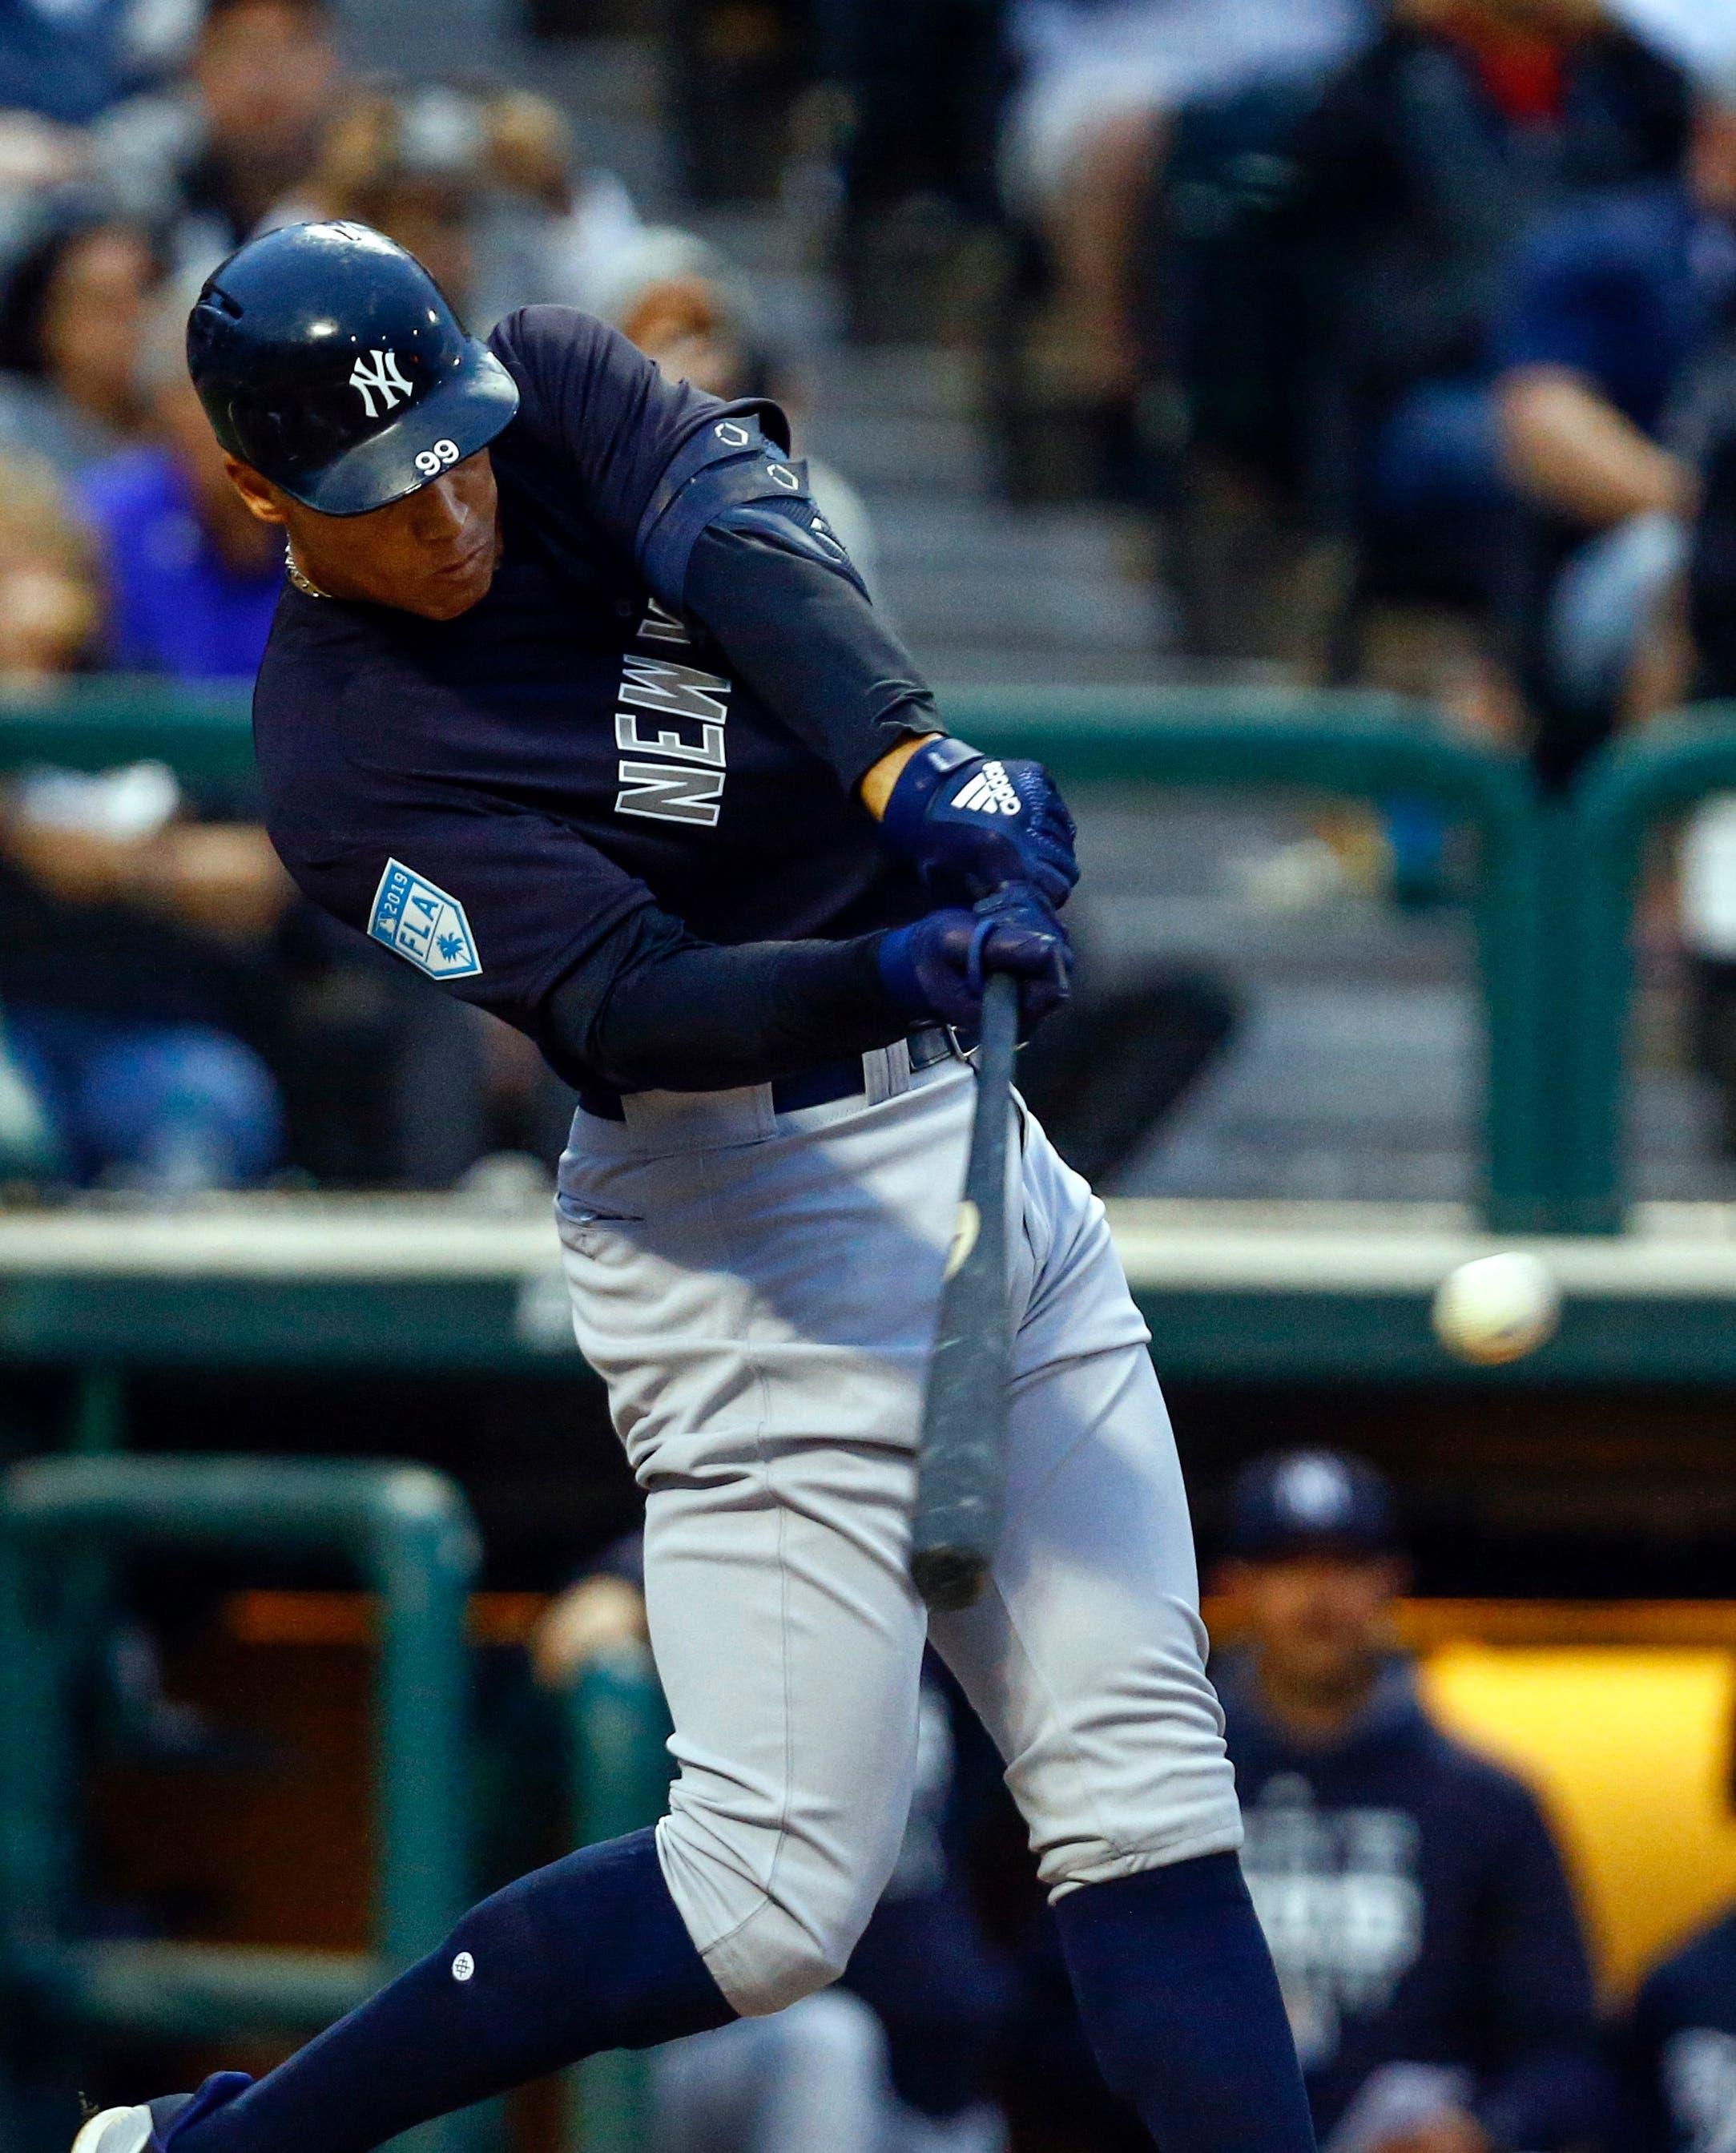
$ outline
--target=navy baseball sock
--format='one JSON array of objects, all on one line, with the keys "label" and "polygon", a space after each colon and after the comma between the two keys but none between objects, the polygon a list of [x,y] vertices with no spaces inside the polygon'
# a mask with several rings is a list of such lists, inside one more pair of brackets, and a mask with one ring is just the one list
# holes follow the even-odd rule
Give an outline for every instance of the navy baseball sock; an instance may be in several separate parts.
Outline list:
[{"label": "navy baseball sock", "polygon": [[1163,2153],[1312,2153],[1316,2140],[1275,1971],[1235,1855],[1224,1852],[1078,1889],[1055,1906],[1067,1962],[1092,2050],[1110,2087],[1132,2102]]},{"label": "navy baseball sock", "polygon": [[173,2153],[367,2153],[411,2126],[481,2100],[604,2049],[646,2047],[726,2023],[735,2016],[695,1949],[662,1876],[649,1830],[582,1850],[513,1883],[466,1914],[446,1942],[254,2084],[162,2133]]}]

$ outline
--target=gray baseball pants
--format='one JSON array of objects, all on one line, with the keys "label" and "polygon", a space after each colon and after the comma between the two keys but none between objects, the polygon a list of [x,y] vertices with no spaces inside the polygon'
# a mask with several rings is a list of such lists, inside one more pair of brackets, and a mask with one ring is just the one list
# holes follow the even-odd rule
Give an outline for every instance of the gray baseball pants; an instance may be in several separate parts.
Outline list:
[{"label": "gray baseball pants", "polygon": [[[776,2011],[839,1975],[892,1871],[910,1803],[925,1616],[906,1570],[923,1385],[964,1167],[975,1081],[958,1060],[912,1074],[903,1045],[864,1056],[867,1096],[778,1115],[767,1088],[629,1097],[622,1123],[578,1112],[560,1173],[559,1224],[579,1346],[608,1384],[613,1420],[646,1497],[646,1597],[652,1647],[671,1709],[677,1775],[657,1841],[665,1880],[695,1942],[729,2002],[746,2016]],[[1019,1109],[1011,1292],[1016,1325],[1007,1526],[989,1591],[970,1611],[935,1618],[926,1630],[996,1743],[1051,1895],[1239,1845],[1240,1816],[1205,1658],[1187,1503],[1168,1418],[1101,1205]]]}]

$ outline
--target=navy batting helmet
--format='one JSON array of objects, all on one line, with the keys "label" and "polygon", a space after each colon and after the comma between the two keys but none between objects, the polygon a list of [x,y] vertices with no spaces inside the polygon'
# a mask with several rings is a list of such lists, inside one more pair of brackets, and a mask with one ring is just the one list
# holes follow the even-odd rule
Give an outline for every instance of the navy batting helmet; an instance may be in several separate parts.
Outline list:
[{"label": "navy batting helmet", "polygon": [[495,439],[517,410],[517,386],[487,347],[466,333],[431,277],[414,257],[377,232],[352,222],[285,226],[247,242],[211,272],[190,314],[186,346],[191,376],[221,445],[310,508],[338,517],[366,513],[411,493]]},{"label": "navy batting helmet", "polygon": [[1303,1450],[1265,1456],[1247,1466],[1237,1478],[1231,1499],[1228,1552],[1248,1559],[1275,1558],[1320,1548],[1369,1556],[1397,1551],[1401,1534],[1391,1487],[1383,1476],[1367,1463],[1344,1453]]}]

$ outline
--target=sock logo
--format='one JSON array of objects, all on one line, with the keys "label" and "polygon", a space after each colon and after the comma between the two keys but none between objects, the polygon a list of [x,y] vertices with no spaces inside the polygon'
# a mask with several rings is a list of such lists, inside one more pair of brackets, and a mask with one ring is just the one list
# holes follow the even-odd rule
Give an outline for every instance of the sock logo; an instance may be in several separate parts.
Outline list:
[{"label": "sock logo", "polygon": [[1001,761],[989,761],[964,784],[951,802],[952,808],[994,816],[1016,817],[1021,812],[1021,803]]},{"label": "sock logo", "polygon": [[458,1982],[468,1982],[476,1972],[476,1962],[471,1954],[467,1952],[460,1952],[454,1959],[451,1967],[452,1978]]}]

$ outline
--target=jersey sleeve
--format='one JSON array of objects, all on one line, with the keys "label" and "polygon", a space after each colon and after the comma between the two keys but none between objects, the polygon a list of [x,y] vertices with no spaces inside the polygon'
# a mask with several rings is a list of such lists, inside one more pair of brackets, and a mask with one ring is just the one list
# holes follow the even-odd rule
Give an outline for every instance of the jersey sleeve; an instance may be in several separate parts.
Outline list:
[{"label": "jersey sleeve", "polygon": [[656,364],[608,325],[570,308],[541,304],[509,314],[491,333],[488,344],[519,384],[522,399],[519,423],[556,464],[568,471],[588,512],[630,555],[660,481],[678,454],[706,425],[736,418],[787,450],[788,425],[776,403],[760,397],[726,403],[682,381],[670,381]]},{"label": "jersey sleeve", "polygon": [[627,919],[654,905],[650,892],[565,826],[533,812],[430,788],[371,803],[366,839],[323,825],[270,824],[272,840],[294,881],[310,900],[456,995],[538,1037],[548,995]]}]

